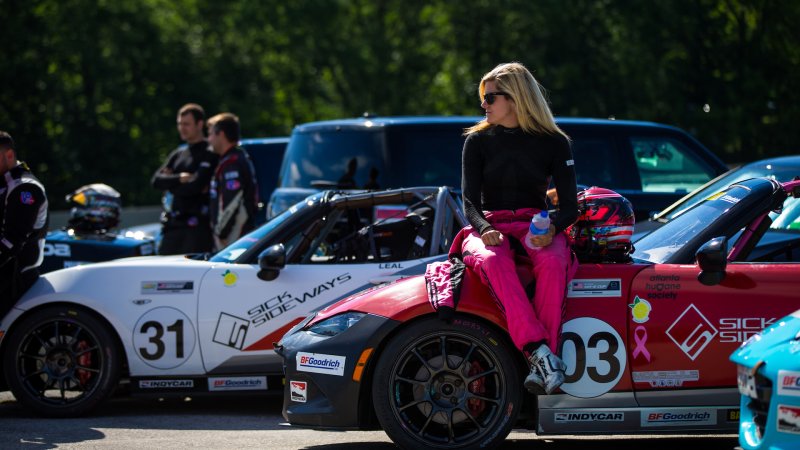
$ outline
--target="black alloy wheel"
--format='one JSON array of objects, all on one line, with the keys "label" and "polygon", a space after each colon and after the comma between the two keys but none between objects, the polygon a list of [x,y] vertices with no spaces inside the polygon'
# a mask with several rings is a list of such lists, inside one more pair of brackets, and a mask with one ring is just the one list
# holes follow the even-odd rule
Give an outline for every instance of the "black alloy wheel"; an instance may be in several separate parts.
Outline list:
[{"label": "black alloy wheel", "polygon": [[112,394],[120,378],[121,358],[115,339],[107,325],[88,312],[77,308],[64,306],[54,306],[41,309],[26,317],[14,325],[5,347],[3,358],[5,376],[9,386],[16,399],[25,407],[40,415],[52,417],[73,417],[82,415],[93,409]]},{"label": "black alloy wheel", "polygon": [[515,349],[492,328],[478,320],[457,316],[452,325],[447,325],[436,318],[424,319],[409,326],[398,333],[381,353],[373,379],[373,398],[378,419],[386,432],[395,443],[404,448],[445,448],[449,449],[490,448],[500,445],[513,427],[521,408],[522,390],[519,368],[512,356]]}]

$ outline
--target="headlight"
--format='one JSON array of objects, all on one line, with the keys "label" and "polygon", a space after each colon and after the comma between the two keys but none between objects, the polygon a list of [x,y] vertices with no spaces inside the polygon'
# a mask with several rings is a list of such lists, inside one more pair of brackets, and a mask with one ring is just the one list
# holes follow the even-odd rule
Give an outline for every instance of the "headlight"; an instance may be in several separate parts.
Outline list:
[{"label": "headlight", "polygon": [[315,324],[308,329],[308,331],[317,334],[331,337],[337,335],[351,327],[367,314],[359,312],[348,312],[327,319]]}]

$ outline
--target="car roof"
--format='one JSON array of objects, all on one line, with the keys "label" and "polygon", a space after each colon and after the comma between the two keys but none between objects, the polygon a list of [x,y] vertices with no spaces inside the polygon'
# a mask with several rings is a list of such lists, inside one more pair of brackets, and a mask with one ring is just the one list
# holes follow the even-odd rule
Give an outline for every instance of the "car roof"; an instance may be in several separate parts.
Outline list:
[{"label": "car roof", "polygon": [[281,137],[257,138],[251,138],[241,139],[240,142],[241,145],[259,145],[272,144],[289,143],[289,136]]},{"label": "car roof", "polygon": [[756,161],[744,165],[741,167],[759,167],[763,166],[772,165],[784,167],[793,167],[795,166],[800,167],[800,155],[788,155],[790,156],[785,156],[769,158]]},{"label": "car roof", "polygon": [[[442,124],[467,125],[473,124],[483,119],[483,116],[364,116],[364,117],[318,121],[295,125],[295,131],[300,132],[332,128],[354,128],[397,127]],[[618,127],[631,126],[662,129],[666,128],[673,129],[678,128],[658,123],[645,121],[568,117],[557,117],[556,120],[559,125],[572,126],[589,126],[596,125]]]}]

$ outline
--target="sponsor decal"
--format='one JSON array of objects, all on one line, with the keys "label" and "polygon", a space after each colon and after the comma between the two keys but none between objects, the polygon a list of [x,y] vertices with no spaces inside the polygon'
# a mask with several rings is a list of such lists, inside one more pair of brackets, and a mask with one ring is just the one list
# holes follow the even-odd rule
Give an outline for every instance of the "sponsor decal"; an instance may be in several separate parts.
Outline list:
[{"label": "sponsor decal", "polygon": [[665,333],[693,362],[718,333],[717,329],[713,325],[709,320],[705,318],[695,305],[691,304],[670,326]]},{"label": "sponsor decal", "polygon": [[261,376],[259,377],[230,377],[208,378],[208,387],[209,391],[227,391],[250,390],[267,390],[267,381],[266,376]]},{"label": "sponsor decal", "polygon": [[228,180],[238,178],[239,176],[239,172],[237,171],[230,171],[224,173],[224,179]]},{"label": "sponsor decal", "polygon": [[141,294],[154,294],[193,293],[193,281],[143,281],[141,284]]},{"label": "sponsor decal", "polygon": [[154,253],[154,248],[153,244],[148,243],[140,246],[140,252],[142,256],[153,255]]},{"label": "sponsor decal", "polygon": [[574,166],[574,160],[570,159],[571,160],[566,160],[566,166]]},{"label": "sponsor decal", "polygon": [[800,434],[800,407],[779,404],[777,408],[777,430],[780,432],[794,434]]},{"label": "sponsor decal", "polygon": [[71,257],[71,249],[68,244],[50,243],[45,242],[43,250],[43,256],[52,256],[68,258]]},{"label": "sponsor decal", "polygon": [[648,301],[643,299],[636,295],[633,303],[628,305],[629,308],[631,308],[633,321],[637,323],[646,323],[649,319],[649,315],[652,310],[652,306]]},{"label": "sponsor decal", "polygon": [[152,302],[152,300],[150,299],[136,299],[131,302],[135,305],[139,306],[148,304]]},{"label": "sponsor decal", "polygon": [[[378,269],[402,269],[404,268],[401,263],[379,263]],[[424,242],[423,244],[420,245],[424,245]]]},{"label": "sponsor decal", "polygon": [[290,400],[294,402],[298,402],[303,403],[307,402],[307,382],[301,381],[290,381]]},{"label": "sponsor decal", "polygon": [[740,420],[740,410],[738,409],[728,409],[726,413],[726,420],[730,422],[736,422]]},{"label": "sponsor decal", "polygon": [[637,359],[640,355],[645,358],[648,363],[651,359],[650,351],[646,349],[647,334],[647,330],[644,326],[640,325],[634,329],[634,337],[635,347],[632,355],[633,359]]},{"label": "sponsor decal", "polygon": [[22,191],[20,195],[20,200],[23,204],[28,205],[32,205],[36,202],[31,192],[27,191]]},{"label": "sponsor decal", "polygon": [[740,199],[729,194],[726,194],[719,198],[719,200],[727,202],[733,204],[737,203],[741,200]]},{"label": "sponsor decal", "polygon": [[212,341],[219,344],[240,350],[242,350],[250,323],[250,321],[224,312],[220,313]]},{"label": "sponsor decal", "polygon": [[193,380],[189,379],[182,380],[139,380],[139,389],[178,389],[193,388],[194,386]]},{"label": "sponsor decal", "polygon": [[677,298],[677,291],[681,290],[680,277],[676,275],[663,275],[657,274],[649,277],[649,281],[645,283],[645,296],[649,299],[668,299],[673,300]]},{"label": "sponsor decal", "polygon": [[624,412],[563,412],[561,413],[555,413],[554,420],[557,423],[582,422],[593,422],[597,421],[606,422],[620,422],[624,420]]},{"label": "sponsor decal", "polygon": [[632,374],[634,383],[648,383],[651,387],[658,388],[669,387],[667,388],[678,387],[682,387],[685,381],[699,381],[699,370],[669,370],[667,371],[639,371]]},{"label": "sponsor decal", "polygon": [[250,308],[247,312],[248,317],[252,324],[256,327],[260,326],[292,309],[297,305],[313,299],[327,291],[338,287],[352,279],[352,276],[348,273],[344,273],[312,288],[298,295],[285,291],[268,299],[264,302],[254,307]]},{"label": "sponsor decal", "polygon": [[787,396],[800,396],[800,372],[795,371],[779,370],[778,373],[778,395]]},{"label": "sponsor decal", "polygon": [[298,371],[310,372],[340,376],[344,376],[344,370],[346,357],[342,356],[333,355],[298,352],[296,356],[296,363]]},{"label": "sponsor decal", "polygon": [[621,297],[621,279],[573,279],[568,286],[568,290],[567,297],[573,298],[592,297]]},{"label": "sponsor decal", "polygon": [[237,180],[228,180],[226,183],[226,189],[229,190],[236,190],[240,189],[241,185],[241,183]]},{"label": "sponsor decal", "polygon": [[647,409],[641,411],[641,427],[648,427],[681,426],[687,425],[712,425],[716,424],[716,410],[710,409],[658,410]]},{"label": "sponsor decal", "polygon": [[236,273],[229,270],[225,270],[221,275],[223,278],[223,284],[227,287],[231,287],[235,286],[237,281],[238,281],[238,276]]},{"label": "sponsor decal", "polygon": [[776,318],[749,317],[751,318],[721,318],[719,321],[719,341],[727,343],[742,343],[754,335],[759,334],[762,330],[771,325],[775,322]]},{"label": "sponsor decal", "polygon": [[567,367],[564,383],[560,389],[573,397],[588,398],[598,397],[614,388],[626,371],[626,350],[623,340],[613,326],[596,318],[588,317],[579,317],[570,320],[563,325],[562,332],[562,341],[560,354]]}]

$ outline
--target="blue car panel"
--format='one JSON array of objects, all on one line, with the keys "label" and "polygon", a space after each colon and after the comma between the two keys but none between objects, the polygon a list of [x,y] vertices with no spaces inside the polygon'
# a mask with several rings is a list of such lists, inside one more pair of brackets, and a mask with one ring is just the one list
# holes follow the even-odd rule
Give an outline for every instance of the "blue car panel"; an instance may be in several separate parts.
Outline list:
[{"label": "blue car panel", "polygon": [[769,327],[743,344],[730,358],[737,366],[737,375],[738,387],[741,395],[739,440],[742,447],[747,450],[774,449],[800,449],[800,309]]}]

